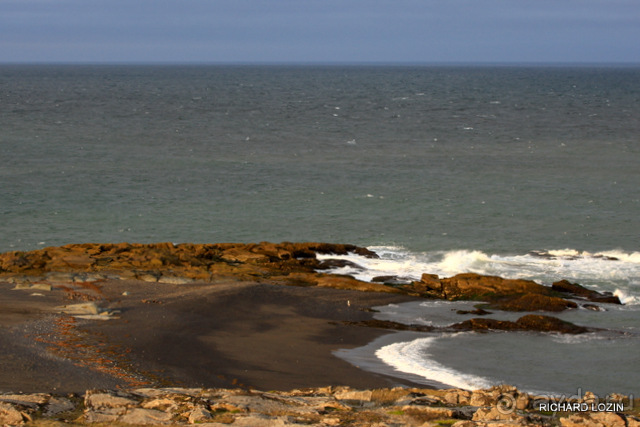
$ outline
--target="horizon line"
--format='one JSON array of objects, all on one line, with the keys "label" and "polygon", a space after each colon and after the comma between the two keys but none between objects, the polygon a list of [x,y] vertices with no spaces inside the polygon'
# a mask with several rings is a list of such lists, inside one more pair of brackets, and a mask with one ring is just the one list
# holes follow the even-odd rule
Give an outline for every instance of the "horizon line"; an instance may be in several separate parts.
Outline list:
[{"label": "horizon line", "polygon": [[129,66],[302,66],[324,66],[328,67],[335,66],[357,67],[376,66],[385,66],[390,67],[397,66],[436,67],[440,66],[475,67],[493,66],[498,67],[633,67],[640,67],[640,62],[598,61],[576,61],[572,62],[552,61],[4,61],[0,61],[0,66]]}]

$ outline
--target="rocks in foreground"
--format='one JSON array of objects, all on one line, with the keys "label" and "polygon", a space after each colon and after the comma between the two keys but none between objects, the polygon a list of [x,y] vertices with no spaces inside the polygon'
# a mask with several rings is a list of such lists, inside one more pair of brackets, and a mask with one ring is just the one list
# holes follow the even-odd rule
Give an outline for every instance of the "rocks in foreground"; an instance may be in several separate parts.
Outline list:
[{"label": "rocks in foreground", "polygon": [[[397,388],[389,389],[357,390],[346,387],[329,387],[282,392],[235,389],[152,388],[123,391],[87,391],[84,396],[56,396],[48,394],[19,395],[15,394],[0,395],[0,424],[19,425],[28,422],[72,422],[78,424],[186,425],[193,424],[213,426],[272,426],[305,425],[328,426],[346,425],[357,426],[427,426],[450,425],[462,427],[471,426],[533,425],[544,426],[561,425],[566,426],[579,425],[636,426],[640,425],[634,405],[639,404],[625,396],[613,395],[603,400],[590,393],[568,399],[534,396],[520,392],[513,387],[504,385],[484,390],[468,391],[457,389],[440,390]],[[563,412],[568,408],[591,408],[596,411],[576,412]],[[550,403],[556,403],[563,411],[549,411]]]}]

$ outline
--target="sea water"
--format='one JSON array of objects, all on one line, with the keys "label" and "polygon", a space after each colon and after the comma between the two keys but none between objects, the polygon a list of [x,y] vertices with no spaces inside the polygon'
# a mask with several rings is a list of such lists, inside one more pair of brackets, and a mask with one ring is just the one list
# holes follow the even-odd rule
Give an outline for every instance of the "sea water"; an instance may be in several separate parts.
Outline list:
[{"label": "sea water", "polygon": [[[355,243],[381,252],[381,261],[358,260],[365,268],[350,273],[364,277],[388,273],[414,278],[425,272],[447,276],[466,271],[534,279],[546,284],[564,278],[619,295],[626,305],[598,313],[598,319],[633,337],[638,323],[640,228],[640,67],[629,67],[262,66],[1,65],[0,70],[0,251],[27,250],[78,242],[190,242],[321,241]],[[638,340],[559,342],[555,336],[529,335],[507,334],[420,337],[406,352],[423,370],[438,364],[451,373],[474,376],[488,382],[513,381],[531,389],[545,388],[533,382],[536,372],[522,378],[473,363],[483,351],[500,350],[500,366],[537,363],[542,355],[533,351],[535,341],[570,375],[576,359],[613,380],[599,388],[624,388],[631,370],[625,355],[638,354]],[[406,364],[401,347],[381,355],[375,350],[372,357],[386,366]],[[561,389],[581,387],[586,374],[575,372]],[[604,349],[621,358],[614,370],[604,364]],[[421,307],[406,316],[428,319]],[[581,354],[567,358],[564,347]],[[513,348],[524,349],[522,359]]]},{"label": "sea water", "polygon": [[[571,396],[590,391],[602,397],[613,392],[631,394],[638,393],[640,357],[640,254],[617,251],[594,253],[560,250],[517,255],[490,255],[477,251],[451,251],[412,253],[397,247],[370,247],[381,256],[375,259],[354,255],[322,255],[321,258],[338,258],[350,261],[350,266],[333,269],[333,273],[348,274],[363,280],[370,280],[378,276],[394,276],[403,281],[418,280],[423,271],[447,277],[462,272],[496,275],[508,278],[526,278],[548,285],[563,278],[586,285],[592,289],[617,295],[623,304],[593,304],[588,301],[578,301],[579,308],[557,313],[502,312],[491,310],[490,318],[513,321],[527,314],[549,314],[572,323],[592,328],[594,332],[578,335],[547,334],[530,332],[397,333],[384,337],[363,348],[337,351],[337,355],[363,368],[433,386],[446,386],[470,389],[482,388],[507,383],[532,393]],[[377,307],[375,318],[409,324],[445,327],[479,316],[459,313],[473,310],[477,302],[427,300]],[[595,310],[584,307],[589,304],[600,309]]]}]

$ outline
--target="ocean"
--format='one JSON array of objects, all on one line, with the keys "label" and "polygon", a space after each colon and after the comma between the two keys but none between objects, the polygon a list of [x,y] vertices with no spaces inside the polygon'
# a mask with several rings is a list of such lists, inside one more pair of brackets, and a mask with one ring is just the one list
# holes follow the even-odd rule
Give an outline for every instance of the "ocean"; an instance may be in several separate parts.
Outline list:
[{"label": "ocean", "polygon": [[[365,279],[384,273],[415,279],[425,272],[448,276],[468,271],[534,279],[546,285],[563,278],[618,295],[625,304],[600,313],[581,309],[564,315],[578,323],[608,327],[610,331],[569,338],[550,335],[505,333],[438,335],[392,334],[356,353],[340,352],[340,357],[366,357],[372,368],[440,384],[470,388],[507,382],[532,391],[574,394],[578,391],[638,393],[640,356],[640,66],[283,66],[0,65],[0,251],[25,250],[80,242],[202,242],[321,241],[359,244],[377,250],[382,260],[354,259],[364,268],[346,272]],[[430,302],[379,308],[378,316],[414,322],[459,322],[448,302]]]}]

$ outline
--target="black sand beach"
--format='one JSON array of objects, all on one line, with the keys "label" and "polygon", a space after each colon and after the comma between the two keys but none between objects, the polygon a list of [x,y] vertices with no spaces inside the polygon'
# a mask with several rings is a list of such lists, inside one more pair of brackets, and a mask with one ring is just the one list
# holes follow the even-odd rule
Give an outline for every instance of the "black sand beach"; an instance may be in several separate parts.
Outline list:
[{"label": "black sand beach", "polygon": [[3,367],[0,373],[0,392],[36,392],[46,390],[61,392],[81,392],[87,389],[141,386],[224,387],[253,387],[261,389],[285,389],[334,385],[345,385],[362,388],[386,387],[398,384],[398,380],[363,371],[332,355],[333,350],[363,345],[385,332],[375,329],[343,325],[342,321],[366,320],[372,316],[365,309],[372,306],[410,300],[405,296],[335,289],[294,287],[228,280],[214,283],[168,284],[116,280],[99,283],[99,288],[83,290],[88,299],[99,298],[95,302],[100,308],[110,310],[109,320],[82,319],[55,313],[54,307],[79,303],[67,299],[70,290],[54,285],[52,290],[16,289],[9,283],[0,283],[0,361]]}]

